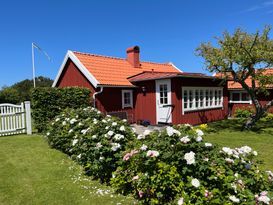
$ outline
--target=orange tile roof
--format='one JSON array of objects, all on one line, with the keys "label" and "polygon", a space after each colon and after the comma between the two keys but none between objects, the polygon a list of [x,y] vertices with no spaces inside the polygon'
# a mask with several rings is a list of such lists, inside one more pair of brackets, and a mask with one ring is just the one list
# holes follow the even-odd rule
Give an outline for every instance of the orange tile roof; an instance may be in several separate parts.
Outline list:
[{"label": "orange tile roof", "polygon": [[174,73],[180,72],[170,63],[159,63],[145,62],[141,61],[140,64],[141,64],[140,68],[136,68],[131,65],[126,59],[113,57],[104,56],[92,54],[83,53],[74,51],[74,54],[92,75],[98,80],[100,85],[123,86],[133,86],[127,78],[134,75],[141,73],[145,71],[166,72],[176,72]]},{"label": "orange tile roof", "polygon": [[[242,89],[242,86],[237,82],[232,81],[234,80],[229,80],[228,83],[228,89]],[[264,75],[273,75],[273,68],[267,68],[262,70],[261,70]],[[251,87],[252,84],[251,81],[252,78],[250,77],[248,77],[245,81],[248,86]],[[220,77],[224,77],[224,74],[220,73],[218,73],[214,76]],[[257,86],[259,86],[258,84],[257,82]],[[269,87],[273,87],[273,86],[269,86]]]}]

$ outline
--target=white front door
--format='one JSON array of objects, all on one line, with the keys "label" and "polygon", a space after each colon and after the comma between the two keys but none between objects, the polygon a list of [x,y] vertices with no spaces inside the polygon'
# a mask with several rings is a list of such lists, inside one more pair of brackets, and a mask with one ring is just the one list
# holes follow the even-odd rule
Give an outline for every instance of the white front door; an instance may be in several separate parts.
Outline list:
[{"label": "white front door", "polygon": [[171,123],[172,121],[172,113],[171,94],[171,80],[169,79],[165,79],[163,80],[156,80],[156,105],[157,119],[157,123]]}]

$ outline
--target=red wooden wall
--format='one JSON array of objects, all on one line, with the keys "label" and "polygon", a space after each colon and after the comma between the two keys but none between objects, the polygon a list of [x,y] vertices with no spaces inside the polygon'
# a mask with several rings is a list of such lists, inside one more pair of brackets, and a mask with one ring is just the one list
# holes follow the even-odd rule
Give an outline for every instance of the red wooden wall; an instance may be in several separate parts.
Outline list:
[{"label": "red wooden wall", "polygon": [[[146,81],[138,83],[137,84],[138,88],[136,91],[136,95],[135,114],[135,119],[136,121],[141,120],[148,120],[152,123],[150,124],[156,124],[156,105],[155,86],[155,81]],[[142,87],[145,87],[146,91],[147,92],[143,92],[142,90]]]},{"label": "red wooden wall", "polygon": [[185,112],[183,116],[182,113],[182,87],[184,86],[203,87],[214,87],[219,86],[219,81],[217,81],[209,79],[180,78],[173,78],[172,81],[172,103],[175,106],[172,113],[172,120],[173,124],[183,124],[188,123],[193,125],[205,123],[224,119],[228,116],[228,100],[227,89],[225,86],[223,93],[223,103],[224,109],[220,108],[211,109],[205,110],[193,111]]},{"label": "red wooden wall", "polygon": [[[231,103],[233,104],[229,104],[229,110],[230,108],[231,115],[235,115],[234,114],[237,108],[238,109],[248,109],[252,108],[254,111],[255,109],[253,104],[239,103]],[[258,99],[262,105],[264,105],[273,99],[273,89],[272,89],[270,90],[269,91],[269,95],[265,96],[267,95],[262,94],[262,93],[258,95]],[[273,113],[273,108],[272,106],[269,110],[269,112]]]},{"label": "red wooden wall", "polygon": [[[95,89],[92,85],[86,78],[77,68],[75,64],[70,60],[68,60],[62,73],[59,81],[56,86],[57,87],[71,87],[75,86],[82,87],[86,87],[90,89],[91,91],[91,98],[94,93],[95,92],[101,90],[99,89]],[[122,109],[122,89],[129,89],[127,88],[118,88],[104,87],[104,88],[102,93],[97,95],[96,106],[99,110],[105,113],[107,112],[116,111],[121,111]],[[133,122],[135,118],[134,113],[134,109],[130,108],[125,109],[130,116],[129,115],[130,119],[132,115],[132,120]],[[134,103],[135,106],[135,102],[136,96],[133,97]]]}]

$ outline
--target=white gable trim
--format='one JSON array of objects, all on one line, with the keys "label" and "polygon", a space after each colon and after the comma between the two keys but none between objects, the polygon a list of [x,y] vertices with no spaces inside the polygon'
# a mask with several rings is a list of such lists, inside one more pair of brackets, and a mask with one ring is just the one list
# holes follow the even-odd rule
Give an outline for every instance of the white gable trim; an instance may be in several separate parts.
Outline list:
[{"label": "white gable trim", "polygon": [[173,66],[178,72],[184,72],[181,70],[177,67],[171,62],[169,62],[169,65]]},{"label": "white gable trim", "polygon": [[68,50],[68,51],[61,65],[57,75],[52,86],[52,87],[56,87],[57,83],[59,80],[64,69],[68,59],[70,58],[71,60],[76,66],[83,74],[95,88],[97,88],[99,83],[97,80],[87,69],[80,61],[72,51]]}]

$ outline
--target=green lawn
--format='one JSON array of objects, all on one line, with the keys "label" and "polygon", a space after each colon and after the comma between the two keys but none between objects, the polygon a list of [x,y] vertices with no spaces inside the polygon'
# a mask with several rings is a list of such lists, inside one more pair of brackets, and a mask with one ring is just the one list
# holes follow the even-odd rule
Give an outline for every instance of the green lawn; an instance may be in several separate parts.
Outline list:
[{"label": "green lawn", "polygon": [[211,142],[216,143],[222,146],[228,146],[233,148],[246,145],[250,146],[258,152],[258,159],[262,160],[264,163],[262,166],[263,169],[268,170],[273,170],[273,121],[265,121],[259,122],[255,128],[251,131],[241,131],[241,127],[242,123],[240,120],[225,120],[223,121],[215,122],[208,125],[216,131],[210,133],[206,135],[205,140]]},{"label": "green lawn", "polygon": [[111,188],[100,184],[99,182],[90,180],[90,178],[84,176],[80,166],[75,163],[64,154],[53,149],[50,149],[44,139],[40,136],[34,136],[20,135],[18,136],[0,137],[0,204],[6,205],[27,204],[54,204],[58,205],[65,204],[94,204],[98,205],[103,204],[133,204],[133,200],[125,197],[114,194]]}]

